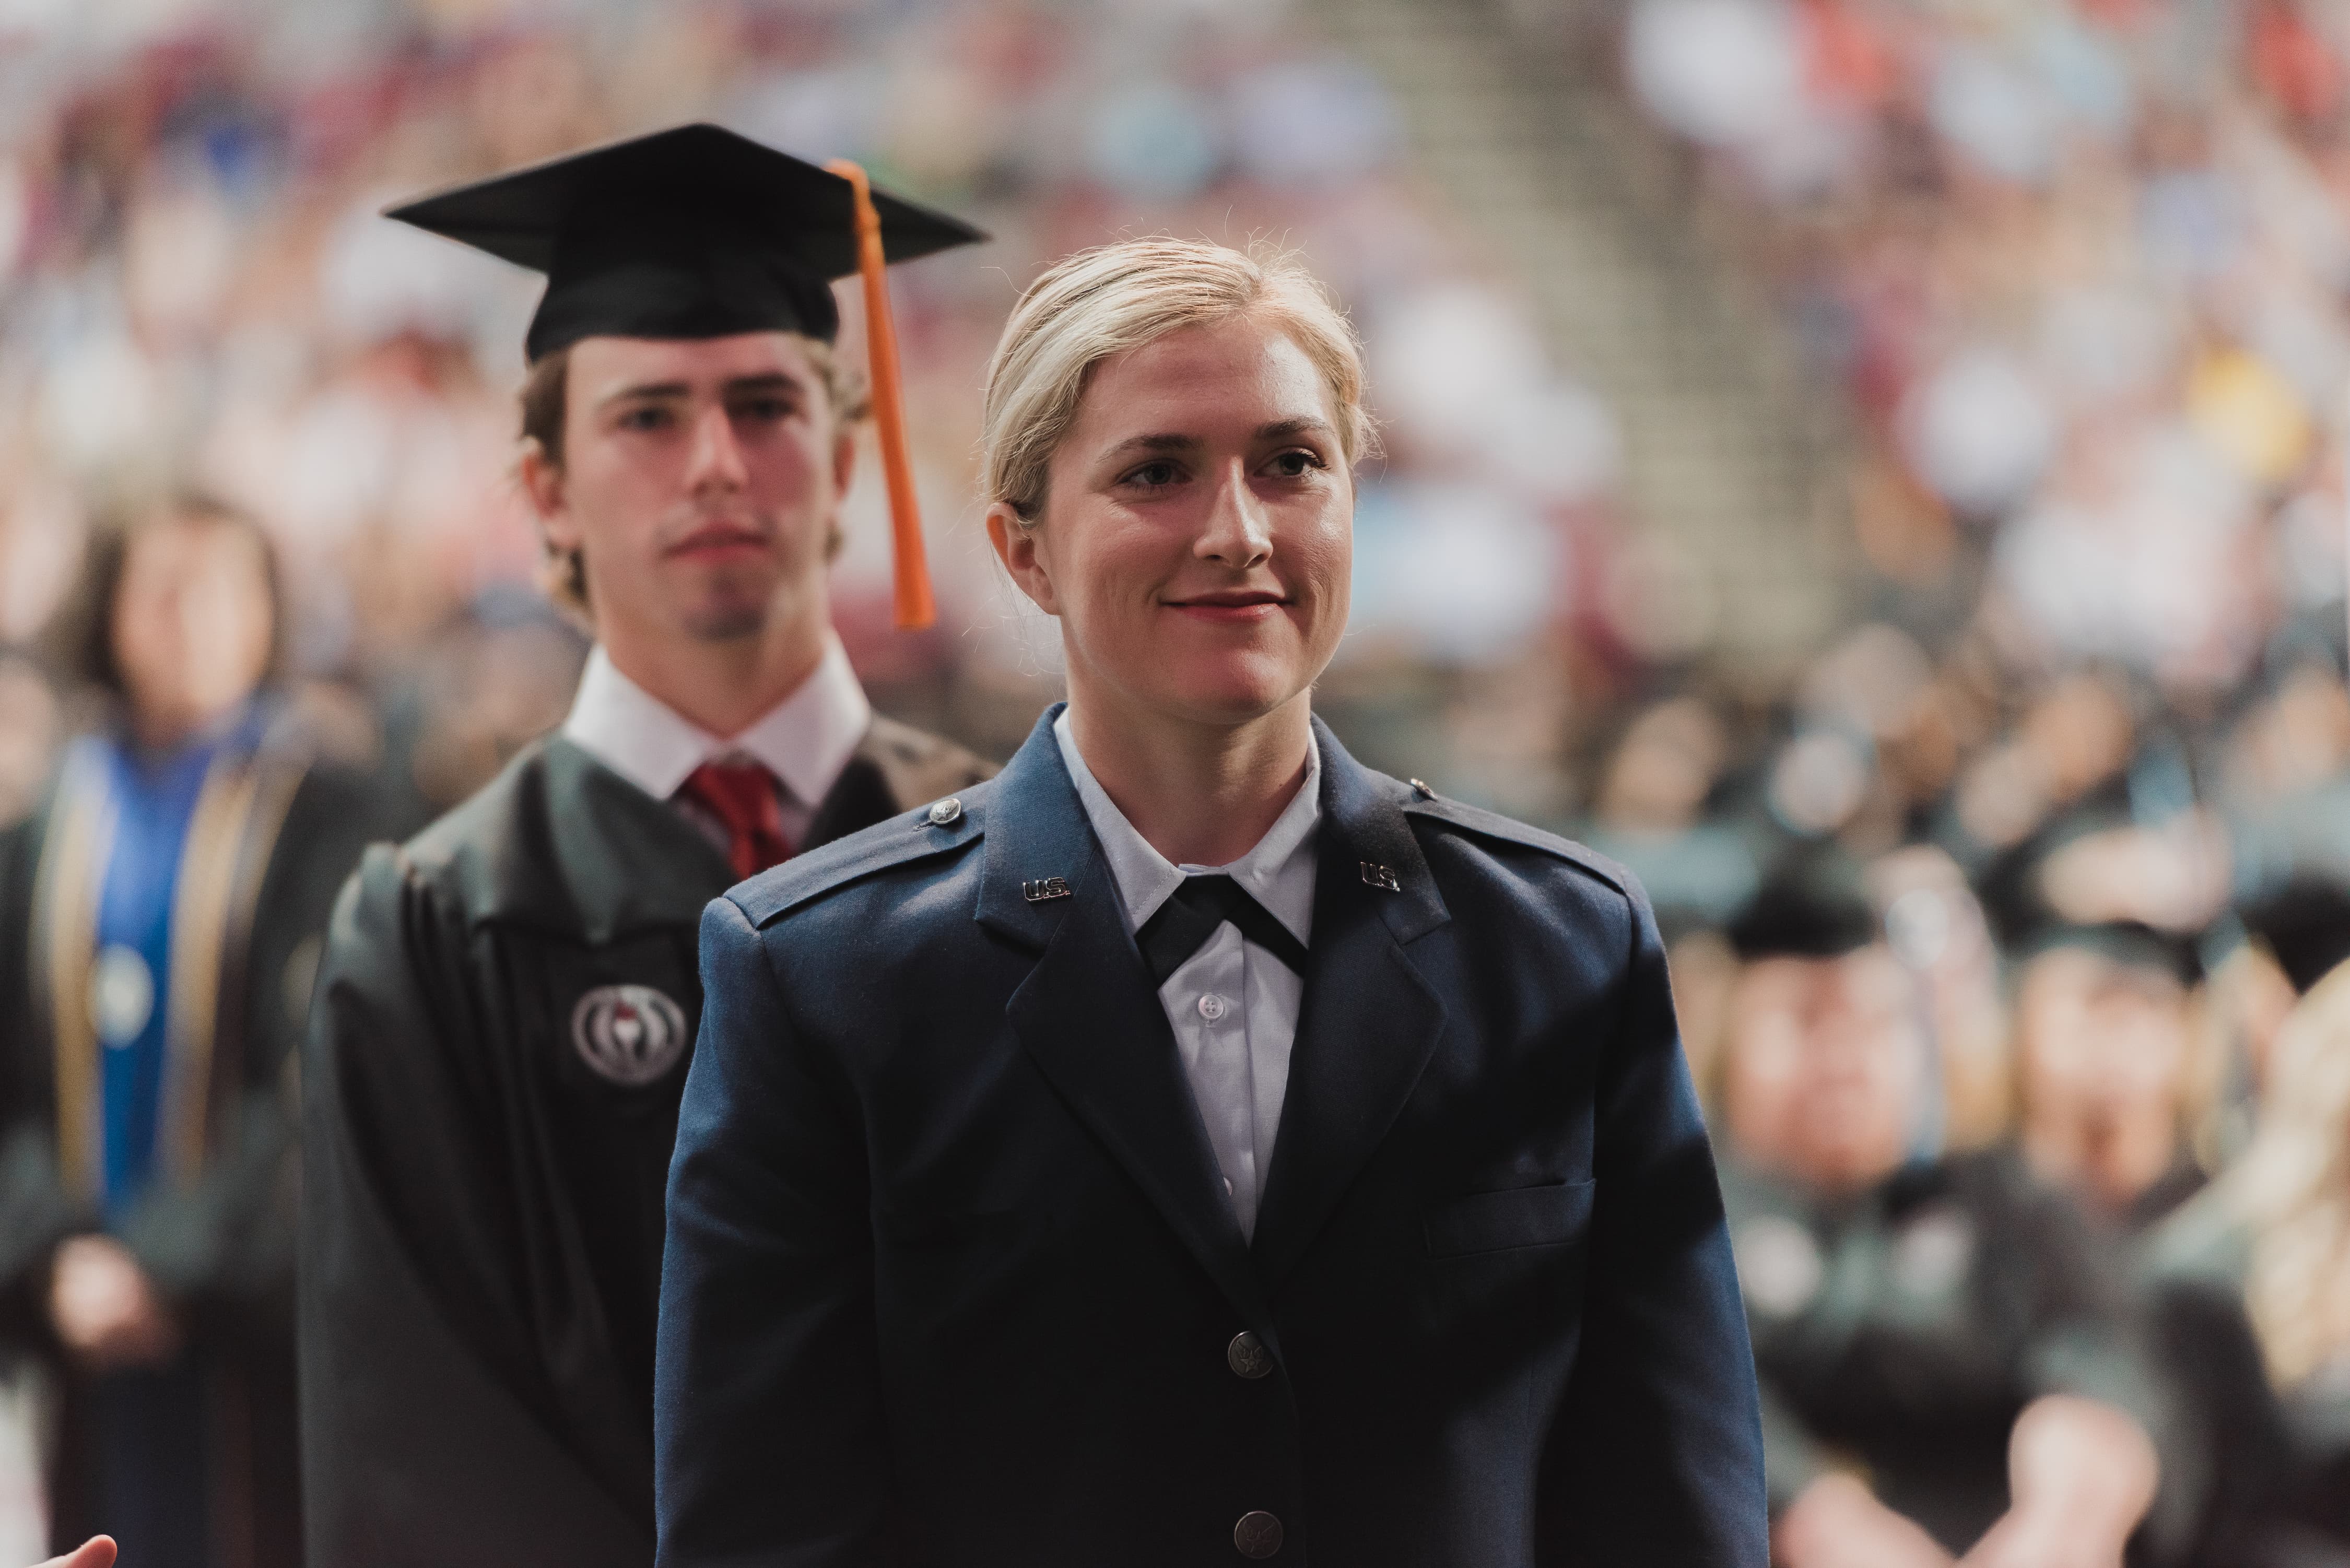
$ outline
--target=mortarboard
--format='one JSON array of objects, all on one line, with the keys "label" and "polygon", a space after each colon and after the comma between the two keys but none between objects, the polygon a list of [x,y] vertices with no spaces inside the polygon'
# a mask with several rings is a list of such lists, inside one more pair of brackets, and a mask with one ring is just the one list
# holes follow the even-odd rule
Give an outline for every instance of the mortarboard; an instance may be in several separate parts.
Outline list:
[{"label": "mortarboard", "polygon": [[588,336],[694,338],[782,329],[832,342],[840,325],[830,283],[855,274],[863,277],[874,407],[892,506],[899,626],[929,625],[932,611],[904,431],[884,265],[985,239],[984,233],[944,213],[868,187],[862,170],[844,161],[821,168],[711,124],[691,124],[573,153],[390,207],[384,214],[546,275],[548,284],[525,337],[525,358],[534,363]]},{"label": "mortarboard", "polygon": [[1833,844],[1797,846],[1785,853],[1729,925],[1727,935],[1739,956],[1748,961],[1768,957],[1836,958],[1870,945],[1881,935],[1881,923],[1866,890],[1863,869],[1852,857]]}]

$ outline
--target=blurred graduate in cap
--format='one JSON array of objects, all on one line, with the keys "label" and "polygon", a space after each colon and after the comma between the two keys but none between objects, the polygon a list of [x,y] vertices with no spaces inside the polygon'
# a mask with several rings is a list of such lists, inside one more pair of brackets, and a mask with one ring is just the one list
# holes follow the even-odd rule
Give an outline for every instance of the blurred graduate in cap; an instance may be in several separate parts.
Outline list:
[{"label": "blurred graduate in cap", "polygon": [[2085,806],[2050,824],[2032,843],[1991,868],[1983,889],[1986,909],[2014,975],[2013,1031],[2018,1106],[2016,1143],[2033,1174],[2067,1192],[2094,1220],[2128,1235],[2142,1233],[2194,1194],[2206,1178],[2190,1147],[2214,1094],[2218,1064],[2199,1026],[2199,991],[2204,981],[2199,940],[2225,883],[2201,874],[2192,826],[2182,820],[2164,828],[2141,827],[2126,810]]},{"label": "blurred graduate in cap", "polygon": [[1861,867],[1833,846],[1800,846],[1780,860],[1729,929],[1745,967],[1733,993],[1717,1091],[1724,1192],[1760,1377],[1776,1562],[1924,1567],[1980,1547],[1986,1561],[2115,1561],[2153,1500],[2158,1458],[2148,1435],[2167,1425],[2159,1382],[2121,1329],[2126,1305],[2071,1206],[2033,1181],[2009,1150],[1943,1157],[1934,1044],[1918,981],[1887,941]]},{"label": "blurred graduate in cap", "polygon": [[72,741],[29,815],[0,833],[0,1345],[52,1372],[59,1417],[47,1479],[53,1539],[59,1550],[102,1528],[119,1537],[134,1561],[167,1568],[296,1563],[302,1557],[295,1441],[295,1053],[332,899],[371,829],[389,830],[362,759],[335,744],[278,683],[282,620],[272,547],[254,520],[204,496],[182,493],[127,509],[92,541],[81,589],[59,637],[64,662],[99,695],[99,722]]},{"label": "blurred graduate in cap", "polygon": [[2152,1237],[2146,1288],[2171,1376],[2189,1393],[2203,1443],[2199,1526],[2188,1561],[2199,1565],[2329,1563],[2350,1561],[2350,879],[2333,857],[2295,868],[2243,902],[2239,911],[2255,946],[2276,963],[2301,995],[2269,1049],[2252,1140],[2230,1168]]},{"label": "blurred graduate in cap", "polygon": [[817,168],[711,126],[689,126],[584,152],[394,208],[389,215],[546,273],[548,285],[527,335],[521,477],[543,529],[550,589],[597,637],[568,720],[467,802],[406,846],[372,848],[338,905],[306,1062],[303,1328],[304,1447],[313,1556],[343,1568],[436,1563],[647,1563],[653,1554],[651,1370],[665,1179],[700,1010],[695,927],[708,900],[764,867],[983,778],[979,758],[873,712],[832,629],[827,584],[868,389],[836,357],[835,278],[862,275],[872,389],[895,518],[900,626],[931,618],[896,389],[883,265],[979,241],[977,230],[870,188],[854,165]]}]

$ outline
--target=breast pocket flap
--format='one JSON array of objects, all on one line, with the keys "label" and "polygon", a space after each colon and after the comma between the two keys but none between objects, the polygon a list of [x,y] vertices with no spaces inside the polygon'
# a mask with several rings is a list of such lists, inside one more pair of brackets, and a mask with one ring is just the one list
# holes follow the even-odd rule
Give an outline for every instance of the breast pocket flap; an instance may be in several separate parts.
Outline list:
[{"label": "breast pocket flap", "polygon": [[1423,1231],[1430,1255],[1442,1257],[1561,1244],[1575,1240],[1588,1222],[1595,1186],[1588,1179],[1578,1181],[1477,1193],[1440,1205],[1428,1214]]}]

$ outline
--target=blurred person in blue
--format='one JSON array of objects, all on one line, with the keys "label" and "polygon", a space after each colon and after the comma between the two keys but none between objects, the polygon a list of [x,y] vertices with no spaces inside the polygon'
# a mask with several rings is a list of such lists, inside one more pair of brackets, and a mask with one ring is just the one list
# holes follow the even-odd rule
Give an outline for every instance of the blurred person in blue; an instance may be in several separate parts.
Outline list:
[{"label": "blurred person in blue", "polygon": [[2303,867],[2253,894],[2240,910],[2255,943],[2282,968],[2301,996],[2272,1044],[2252,1138],[2232,1166],[2151,1238],[2146,1283],[2167,1365],[2189,1395],[2204,1447],[2198,1527],[2187,1561],[2199,1568],[2327,1568],[2350,1562],[2350,886],[2338,864]]},{"label": "blurred person in blue", "polygon": [[2116,1563],[2155,1501],[2159,1462],[2151,1432],[2171,1440],[2176,1407],[2130,1328],[2126,1282],[2068,1200],[2035,1182],[2011,1149],[1939,1156],[1936,1067],[1926,1008],[1915,978],[1885,940],[1859,865],[1830,846],[1783,857],[1730,929],[1745,967],[1732,995],[1717,1087],[1725,1195],[1762,1386],[1775,1553],[1792,1568],[2047,1563]]},{"label": "blurred person in blue", "polygon": [[[653,1356],[665,1182],[697,1021],[696,923],[706,902],[758,870],[977,782],[991,769],[959,747],[874,713],[832,628],[828,582],[866,392],[837,362],[834,278],[863,273],[886,457],[903,445],[891,426],[882,265],[979,239],[971,228],[711,126],[688,126],[595,149],[410,203],[390,215],[548,274],[527,337],[520,476],[543,532],[552,594],[592,627],[597,641],[561,731],[525,748],[484,788],[407,845],[372,846],[338,906],[306,1058],[302,1281],[304,1459],[312,1556],[338,1565],[536,1562],[639,1568],[654,1555]],[[928,586],[899,514],[900,618],[924,613]]]},{"label": "blurred person in blue", "polygon": [[1046,271],[1016,306],[990,369],[984,415],[990,539],[1019,589],[1058,623],[1070,686],[999,778],[757,877],[712,905],[702,929],[706,1007],[672,1165],[656,1397],[661,1563],[1179,1564],[1269,1560],[1341,1563],[1762,1565],[1766,1553],[1755,1390],[1709,1145],[1678,1044],[1661,943],[1646,898],[1622,870],[1565,840],[1363,767],[1311,713],[1311,693],[1347,622],[1364,372],[1351,328],[1303,267],[1203,243],[1149,239],[1079,254]]},{"label": "blurred person in blue", "polygon": [[53,1537],[60,1547],[105,1528],[141,1563],[204,1566],[300,1561],[293,1346],[295,1051],[333,894],[365,843],[377,796],[367,773],[340,760],[273,682],[283,621],[271,545],[254,522],[212,500],[185,494],[98,532],[59,645],[102,699],[103,722],[68,743],[54,780],[32,814],[0,838],[0,1325],[16,1350],[50,1365],[63,1394],[48,1480]]}]

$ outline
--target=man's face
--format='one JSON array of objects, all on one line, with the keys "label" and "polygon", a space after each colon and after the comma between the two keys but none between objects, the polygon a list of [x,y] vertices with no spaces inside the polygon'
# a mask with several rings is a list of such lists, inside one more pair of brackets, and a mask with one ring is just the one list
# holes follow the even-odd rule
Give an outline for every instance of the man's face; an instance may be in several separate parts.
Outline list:
[{"label": "man's face", "polygon": [[1870,1187],[1897,1169],[1908,1150],[1922,1093],[1927,1053],[1917,1017],[1915,985],[1889,950],[1880,943],[1835,959],[1770,958],[1751,964],[1736,992],[1724,1086],[1726,1117],[1732,1140],[1743,1157],[1823,1192],[1848,1192]]},{"label": "man's face", "polygon": [[2027,1120],[2073,1126],[2095,1135],[2106,1133],[2124,1124],[2156,1126],[2173,1136],[2179,1116],[2190,1045],[2188,992],[2173,976],[2151,966],[2124,963],[2082,949],[2062,948],[2036,956],[2027,967],[2018,992],[2017,1031]]},{"label": "man's face", "polygon": [[854,459],[851,434],[837,421],[806,339],[779,331],[691,340],[589,337],[570,348],[566,395],[563,464],[559,472],[534,452],[524,460],[525,482],[552,545],[581,553],[590,603],[602,636],[718,642],[758,636],[774,619],[827,614],[826,565]]}]

